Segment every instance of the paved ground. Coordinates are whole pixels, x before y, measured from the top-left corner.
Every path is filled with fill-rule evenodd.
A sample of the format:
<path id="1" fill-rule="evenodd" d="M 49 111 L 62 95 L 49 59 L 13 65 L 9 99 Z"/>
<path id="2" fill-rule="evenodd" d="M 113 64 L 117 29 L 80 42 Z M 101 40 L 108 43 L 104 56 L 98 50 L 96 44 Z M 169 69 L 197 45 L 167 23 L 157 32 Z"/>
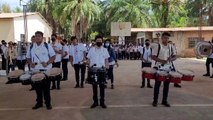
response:
<path id="1" fill-rule="evenodd" d="M 27 90 L 31 87 L 29 86 L 23 86 L 19 84 L 12 84 L 8 85 L 4 84 L 6 82 L 6 78 L 2 77 L 0 79 L 0 120 L 75 120 L 144 120 L 212 120 L 213 118 L 212 110 L 213 112 L 213 79 L 201 76 L 205 71 L 205 60 L 187 59 L 178 59 L 175 63 L 178 69 L 190 69 L 195 72 L 196 76 L 193 82 L 182 82 L 182 89 L 174 88 L 172 83 L 170 87 L 169 100 L 172 106 L 171 108 L 166 108 L 160 105 L 155 108 L 151 106 L 153 94 L 153 89 L 145 88 L 140 88 L 141 81 L 140 61 L 119 61 L 120 67 L 115 69 L 115 89 L 106 89 L 106 103 L 108 106 L 107 110 L 99 107 L 95 109 L 90 109 L 89 107 L 92 103 L 92 91 L 91 86 L 87 84 L 84 88 L 74 88 L 75 83 L 74 80 L 74 71 L 70 66 L 69 80 L 61 84 L 62 89 L 51 91 L 52 97 L 53 110 L 49 111 L 44 108 L 36 110 L 31 110 L 31 108 L 35 103 L 35 92 Z M 160 94 L 161 99 L 162 94 Z"/>

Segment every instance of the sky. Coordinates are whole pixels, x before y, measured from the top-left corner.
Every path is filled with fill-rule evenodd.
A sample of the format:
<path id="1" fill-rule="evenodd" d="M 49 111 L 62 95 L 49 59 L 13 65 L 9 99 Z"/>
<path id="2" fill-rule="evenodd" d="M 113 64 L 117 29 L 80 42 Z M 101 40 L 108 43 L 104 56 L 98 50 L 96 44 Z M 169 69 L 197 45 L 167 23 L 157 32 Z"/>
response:
<path id="1" fill-rule="evenodd" d="M 19 0 L 0 0 L 0 4 L 6 3 L 9 4 L 12 9 L 17 8 L 15 7 L 20 7 L 19 2 L 21 1 Z M 24 4 L 30 0 L 21 0 L 25 2 L 21 2 Z"/>

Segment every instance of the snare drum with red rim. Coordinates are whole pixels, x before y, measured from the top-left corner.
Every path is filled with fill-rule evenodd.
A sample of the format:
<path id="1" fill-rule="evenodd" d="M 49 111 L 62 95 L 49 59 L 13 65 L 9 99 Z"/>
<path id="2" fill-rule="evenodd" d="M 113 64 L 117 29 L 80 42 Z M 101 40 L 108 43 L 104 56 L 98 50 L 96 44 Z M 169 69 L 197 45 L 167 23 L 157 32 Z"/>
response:
<path id="1" fill-rule="evenodd" d="M 175 83 L 181 83 L 182 75 L 180 73 L 171 71 L 172 72 L 169 72 L 170 77 L 169 81 L 170 79 L 170 82 Z"/>
<path id="2" fill-rule="evenodd" d="M 142 78 L 152 79 L 156 78 L 155 77 L 156 70 L 153 68 L 149 67 L 145 67 L 143 68 L 142 69 Z"/>
<path id="3" fill-rule="evenodd" d="M 157 71 L 156 78 L 157 81 L 165 81 L 169 79 L 168 73 L 165 71 Z"/>
<path id="4" fill-rule="evenodd" d="M 189 70 L 180 70 L 182 71 L 178 71 L 183 75 L 182 77 L 182 81 L 193 81 L 194 76 L 194 72 Z"/>

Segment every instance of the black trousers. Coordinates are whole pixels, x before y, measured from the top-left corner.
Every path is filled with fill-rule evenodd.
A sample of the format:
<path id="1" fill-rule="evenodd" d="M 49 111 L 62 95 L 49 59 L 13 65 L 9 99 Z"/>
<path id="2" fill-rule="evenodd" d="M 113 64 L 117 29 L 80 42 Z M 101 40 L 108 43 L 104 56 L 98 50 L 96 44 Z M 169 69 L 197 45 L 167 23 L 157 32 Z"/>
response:
<path id="1" fill-rule="evenodd" d="M 69 78 L 67 77 L 68 73 L 68 67 L 67 67 L 69 59 L 62 59 L 62 63 L 63 77 L 65 79 Z"/>
<path id="2" fill-rule="evenodd" d="M 107 72 L 108 78 L 109 79 L 111 80 L 111 84 L 115 83 L 114 82 L 114 78 L 113 69 L 113 65 L 110 65 L 110 66 Z"/>
<path id="3" fill-rule="evenodd" d="M 25 67 L 27 60 L 16 60 L 16 64 L 18 68 L 18 69 L 23 70 L 25 71 Z"/>
<path id="4" fill-rule="evenodd" d="M 2 70 L 6 70 L 6 60 L 3 54 L 2 56 Z"/>
<path id="5" fill-rule="evenodd" d="M 213 58 L 207 58 L 206 63 L 206 68 L 207 74 L 210 74 L 210 64 L 212 64 L 212 69 L 213 67 Z"/>
<path id="6" fill-rule="evenodd" d="M 45 101 L 46 106 L 47 105 L 50 105 L 51 103 L 50 87 L 50 80 L 44 80 L 42 83 L 34 84 L 33 85 L 35 89 L 36 93 L 36 98 L 37 96 L 36 100 L 38 105 L 42 105 L 43 103 L 43 97 Z"/>
<path id="7" fill-rule="evenodd" d="M 155 80 L 154 91 L 154 102 L 156 102 L 157 104 L 158 100 L 159 92 L 161 84 L 161 81 L 159 81 Z M 164 83 L 163 88 L 163 97 L 162 102 L 167 102 L 168 94 L 169 90 L 169 86 L 170 82 L 166 81 L 167 82 L 162 82 Z"/>
<path id="8" fill-rule="evenodd" d="M 57 81 L 57 88 L 60 88 L 60 81 L 62 80 L 58 79 L 57 80 L 53 80 L 52 81 L 52 88 L 56 88 L 56 81 Z M 55 62 L 52 64 L 53 66 L 54 67 L 60 68 L 61 62 Z"/>
<path id="9" fill-rule="evenodd" d="M 76 84 L 79 85 L 79 83 L 80 75 L 79 74 L 81 70 L 81 85 L 83 85 L 85 77 L 86 65 L 84 65 L 74 64 L 75 76 L 76 80 Z"/>
<path id="10" fill-rule="evenodd" d="M 98 103 L 98 87 L 99 85 L 100 93 L 100 104 L 103 104 L 105 99 L 104 100 L 105 96 L 105 88 L 104 84 L 98 84 L 100 85 L 96 84 L 94 84 L 92 85 L 93 91 L 93 99 L 94 103 Z"/>
<path id="11" fill-rule="evenodd" d="M 142 62 L 141 66 L 142 64 L 142 68 L 145 67 L 151 67 L 151 64 L 153 63 L 148 63 Z M 142 84 L 144 87 L 145 83 L 145 78 L 142 78 Z M 150 79 L 147 79 L 147 86 L 150 85 Z"/>

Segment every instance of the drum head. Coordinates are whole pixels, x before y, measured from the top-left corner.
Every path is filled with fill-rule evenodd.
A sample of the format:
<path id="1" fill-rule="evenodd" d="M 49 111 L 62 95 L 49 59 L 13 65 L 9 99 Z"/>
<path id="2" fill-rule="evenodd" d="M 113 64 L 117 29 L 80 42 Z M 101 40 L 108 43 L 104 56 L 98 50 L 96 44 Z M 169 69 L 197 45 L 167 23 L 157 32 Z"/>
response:
<path id="1" fill-rule="evenodd" d="M 8 74 L 8 78 L 17 78 L 23 74 L 24 74 L 24 71 L 22 70 L 14 70 L 16 71 L 12 71 Z"/>
<path id="2" fill-rule="evenodd" d="M 29 74 L 24 74 L 20 76 L 20 80 L 29 80 L 31 77 L 31 75 Z"/>
<path id="3" fill-rule="evenodd" d="M 192 76 L 194 76 L 194 72 L 191 70 L 181 69 L 183 70 L 178 70 L 179 73 L 183 75 Z"/>
<path id="4" fill-rule="evenodd" d="M 32 75 L 31 79 L 33 80 L 31 81 L 35 81 L 34 82 L 43 80 L 45 77 L 46 76 L 42 73 L 38 73 L 33 75 Z"/>
<path id="5" fill-rule="evenodd" d="M 45 74 L 48 76 L 56 76 L 61 74 L 62 72 L 61 68 L 52 68 L 48 70 L 48 72 L 47 70 Z"/>
<path id="6" fill-rule="evenodd" d="M 182 76 L 180 73 L 171 71 L 170 73 L 169 71 L 169 75 L 173 76 L 171 77 L 181 78 Z"/>

